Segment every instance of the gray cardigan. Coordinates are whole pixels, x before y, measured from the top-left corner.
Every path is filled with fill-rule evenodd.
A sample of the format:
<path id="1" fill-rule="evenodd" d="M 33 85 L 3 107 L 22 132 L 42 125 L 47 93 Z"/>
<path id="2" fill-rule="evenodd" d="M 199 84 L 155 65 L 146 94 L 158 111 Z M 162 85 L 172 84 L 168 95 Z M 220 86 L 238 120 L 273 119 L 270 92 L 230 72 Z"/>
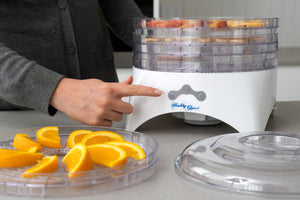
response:
<path id="1" fill-rule="evenodd" d="M 50 99 L 59 81 L 63 77 L 68 77 L 81 79 L 92 78 L 97 78 L 108 82 L 117 81 L 117 77 L 113 62 L 113 52 L 107 26 L 110 26 L 113 31 L 125 41 L 131 45 L 132 31 L 132 18 L 137 17 L 142 17 L 142 13 L 132 0 L 0 0 L 0 110 L 21 109 L 33 109 L 48 113 L 52 115 L 56 110 L 49 106 Z"/>

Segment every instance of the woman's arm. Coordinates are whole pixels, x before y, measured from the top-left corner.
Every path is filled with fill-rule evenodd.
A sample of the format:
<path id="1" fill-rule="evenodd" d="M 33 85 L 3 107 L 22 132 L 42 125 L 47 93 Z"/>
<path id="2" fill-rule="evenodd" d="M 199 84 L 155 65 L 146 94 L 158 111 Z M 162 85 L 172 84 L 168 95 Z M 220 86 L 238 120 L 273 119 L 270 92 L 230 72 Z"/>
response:
<path id="1" fill-rule="evenodd" d="M 144 16 L 139 8 L 135 3 L 133 0 L 99 0 L 101 7 L 109 26 L 110 26 L 112 31 L 119 37 L 124 40 L 127 44 L 131 46 L 132 42 L 133 18 L 137 18 L 144 17 Z"/>
<path id="2" fill-rule="evenodd" d="M 61 78 L 64 77 L 58 73 L 57 73 L 39 65 L 35 62 L 27 59 L 16 52 L 8 48 L 4 44 L 0 43 L 0 98 L 6 101 L 19 107 L 24 107 L 49 113 L 49 104 L 51 96 Z"/>

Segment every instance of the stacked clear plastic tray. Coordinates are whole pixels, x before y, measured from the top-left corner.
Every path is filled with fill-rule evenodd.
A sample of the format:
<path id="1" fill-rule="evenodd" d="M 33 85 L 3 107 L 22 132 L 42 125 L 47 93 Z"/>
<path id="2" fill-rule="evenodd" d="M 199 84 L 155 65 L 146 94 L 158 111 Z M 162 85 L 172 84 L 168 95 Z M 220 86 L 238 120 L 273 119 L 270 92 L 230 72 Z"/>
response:
<path id="1" fill-rule="evenodd" d="M 249 34 L 235 33 L 231 31 L 226 34 L 221 34 L 219 31 L 217 34 L 213 32 L 211 34 L 207 33 L 201 33 L 196 34 L 197 32 L 193 34 L 186 34 L 185 32 L 181 33 L 173 34 L 166 34 L 165 35 L 163 31 L 159 36 L 160 31 L 156 34 L 145 34 L 133 34 L 133 38 L 135 43 L 154 43 L 171 44 L 169 43 L 178 44 L 199 44 L 204 43 L 215 44 L 230 43 L 234 44 L 245 43 L 252 43 L 271 42 L 276 41 L 278 37 L 278 34 L 275 30 L 274 33 L 266 34 Z"/>
<path id="2" fill-rule="evenodd" d="M 263 62 L 241 62 L 227 63 L 205 62 L 178 62 L 174 61 L 160 62 L 151 62 L 147 60 L 134 60 L 133 65 L 146 70 L 155 71 L 174 72 L 191 73 L 195 72 L 196 73 L 208 73 L 231 72 L 254 71 L 272 69 L 277 66 L 278 62 L 277 58 L 275 59 L 270 59 Z"/>
<path id="3" fill-rule="evenodd" d="M 195 18 L 191 19 L 185 18 L 138 18 L 134 19 L 133 24 L 134 29 L 137 30 L 144 28 L 146 28 L 150 30 L 155 29 L 157 30 L 167 28 L 180 28 L 188 30 L 202 30 L 204 31 L 209 30 L 228 31 L 227 27 L 228 28 L 240 29 L 247 28 L 252 28 L 256 29 L 265 28 L 278 28 L 279 24 L 279 18 L 261 18 L 239 17 L 206 17 L 204 18 Z M 174 31 L 174 29 L 169 29 L 170 31 Z"/>
<path id="4" fill-rule="evenodd" d="M 224 63 L 245 62 L 253 62 L 257 61 L 264 62 L 264 61 L 269 59 L 273 59 L 277 57 L 276 53 L 273 52 L 271 53 L 258 54 L 244 55 L 220 56 L 213 56 L 207 55 L 205 56 L 194 54 L 152 54 L 135 52 L 133 56 L 134 60 L 139 60 L 160 61 L 172 61 L 193 62 L 217 62 Z"/>
<path id="5" fill-rule="evenodd" d="M 210 186 L 216 189 L 220 189 L 242 193 L 250 193 L 258 195 L 272 195 L 277 199 L 290 199 L 287 197 L 294 197 L 299 200 L 300 194 L 300 134 L 277 132 L 250 132 L 248 133 L 238 133 L 226 134 L 203 139 L 194 142 L 186 147 L 175 159 L 175 169 L 178 174 L 187 180 L 200 186 Z"/>
<path id="6" fill-rule="evenodd" d="M 182 19 L 168 19 L 154 18 L 134 19 L 133 48 L 134 54 L 133 59 L 134 67 L 155 71 L 182 72 L 220 72 L 251 71 L 269 69 L 277 66 L 278 36 L 278 18 L 219 18 Z"/>
<path id="7" fill-rule="evenodd" d="M 269 42 L 271 43 L 255 44 L 234 44 L 236 45 L 231 44 L 209 45 L 205 44 L 193 45 L 167 44 L 134 44 L 135 53 L 146 53 L 150 56 L 153 54 L 180 54 L 185 55 L 190 54 L 207 55 L 205 56 L 217 55 L 215 56 L 222 55 L 226 56 L 231 55 L 249 55 L 253 54 L 272 53 L 278 50 L 278 42 Z"/>
<path id="8" fill-rule="evenodd" d="M 139 132 L 133 132 L 115 128 L 93 127 L 59 127 L 59 131 L 61 139 L 62 148 L 58 149 L 54 149 L 43 147 L 42 153 L 44 153 L 44 156 L 51 155 L 58 155 L 59 167 L 54 173 L 42 173 L 30 178 L 22 178 L 22 173 L 30 167 L 10 168 L 0 168 L 0 194 L 23 196 L 34 197 L 34 196 L 43 197 L 71 197 L 110 191 L 134 185 L 146 180 L 155 172 L 156 166 L 158 143 L 151 137 Z M 73 131 L 80 129 L 95 131 L 112 131 L 118 133 L 127 141 L 133 142 L 142 147 L 146 155 L 146 159 L 138 160 L 128 158 L 126 165 L 113 168 L 109 168 L 94 164 L 94 170 L 82 172 L 75 172 L 78 174 L 84 173 L 84 175 L 73 178 L 68 177 L 68 172 L 61 160 L 65 154 L 70 150 L 66 145 L 69 134 Z M 16 130 L 6 134 L 10 134 L 13 136 L 17 133 L 23 133 L 31 135 L 36 133 L 39 128 L 31 128 L 27 129 Z M 13 149 L 13 140 L 0 141 L 0 148 Z"/>

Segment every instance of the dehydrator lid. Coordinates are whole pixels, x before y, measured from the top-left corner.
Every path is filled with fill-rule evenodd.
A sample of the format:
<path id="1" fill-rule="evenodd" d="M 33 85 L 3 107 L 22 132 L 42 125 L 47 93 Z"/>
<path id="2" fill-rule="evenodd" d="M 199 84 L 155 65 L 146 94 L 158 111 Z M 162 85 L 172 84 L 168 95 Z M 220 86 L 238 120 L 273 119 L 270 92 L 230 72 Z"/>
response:
<path id="1" fill-rule="evenodd" d="M 242 193 L 246 192 L 248 193 L 270 195 L 287 195 L 296 196 L 300 195 L 300 134 L 277 132 L 250 132 L 248 133 L 238 133 L 226 134 L 198 140 L 186 147 L 175 159 L 175 169 L 178 174 L 187 180 L 200 186 L 208 185 L 216 189 L 220 189 Z"/>

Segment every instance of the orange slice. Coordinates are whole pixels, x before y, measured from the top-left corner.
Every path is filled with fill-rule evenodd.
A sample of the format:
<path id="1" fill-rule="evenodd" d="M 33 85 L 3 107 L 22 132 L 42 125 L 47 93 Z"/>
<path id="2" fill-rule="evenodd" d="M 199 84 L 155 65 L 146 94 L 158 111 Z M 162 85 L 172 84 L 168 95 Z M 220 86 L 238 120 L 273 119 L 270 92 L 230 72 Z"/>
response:
<path id="1" fill-rule="evenodd" d="M 111 141 L 125 141 L 123 137 L 118 134 L 114 132 L 106 131 L 96 131 L 98 132 L 94 132 L 87 135 L 82 138 L 81 142 L 86 144 L 87 146 L 95 144 L 98 144 Z"/>
<path id="2" fill-rule="evenodd" d="M 32 147 L 26 151 L 33 153 L 34 153 L 38 151 L 38 147 Z"/>
<path id="3" fill-rule="evenodd" d="M 125 151 L 121 148 L 117 146 L 116 146 L 103 143 L 101 144 L 96 144 L 87 146 L 89 152 L 94 163 L 108 167 L 113 167 L 121 165 L 126 164 L 126 160 L 127 156 L 126 151 Z"/>
<path id="4" fill-rule="evenodd" d="M 80 142 L 84 136 L 90 133 L 92 133 L 92 131 L 88 130 L 76 130 L 72 132 L 69 136 L 67 141 L 67 145 L 69 148 L 73 148 L 76 144 Z"/>
<path id="5" fill-rule="evenodd" d="M 60 139 L 58 132 L 59 132 L 58 127 L 45 127 L 40 129 L 39 129 L 36 134 L 37 142 L 43 146 L 51 148 L 61 148 Z"/>
<path id="6" fill-rule="evenodd" d="M 23 151 L 15 150 L 4 149 L 0 149 L 0 167 L 23 167 L 35 164 L 38 160 L 42 159 L 43 155 L 42 153 L 36 153 Z"/>
<path id="7" fill-rule="evenodd" d="M 41 151 L 42 149 L 40 144 L 34 141 L 26 134 L 23 134 L 19 133 L 21 134 L 16 134 L 14 138 L 13 144 L 14 148 L 18 149 L 19 150 L 29 151 L 32 152 Z"/>
<path id="8" fill-rule="evenodd" d="M 22 175 L 23 178 L 31 177 L 34 176 L 39 175 L 35 173 L 51 173 L 58 169 L 58 160 L 56 155 L 53 156 L 49 156 L 45 157 L 38 161 L 38 164 L 26 170 Z"/>
<path id="9" fill-rule="evenodd" d="M 106 144 L 112 145 L 120 147 L 127 152 L 127 157 L 131 157 L 135 159 L 144 159 L 145 157 L 145 153 L 143 149 L 138 145 L 134 143 L 126 141 L 113 141 L 105 143 Z"/>
<path id="10" fill-rule="evenodd" d="M 75 174 L 73 173 L 78 172 L 92 170 L 93 168 L 93 163 L 86 146 L 85 144 L 80 142 L 81 143 L 78 143 L 66 154 L 62 160 L 65 164 L 66 167 L 69 171 L 69 177 L 75 177 L 84 175 L 84 173 L 80 174 Z"/>

